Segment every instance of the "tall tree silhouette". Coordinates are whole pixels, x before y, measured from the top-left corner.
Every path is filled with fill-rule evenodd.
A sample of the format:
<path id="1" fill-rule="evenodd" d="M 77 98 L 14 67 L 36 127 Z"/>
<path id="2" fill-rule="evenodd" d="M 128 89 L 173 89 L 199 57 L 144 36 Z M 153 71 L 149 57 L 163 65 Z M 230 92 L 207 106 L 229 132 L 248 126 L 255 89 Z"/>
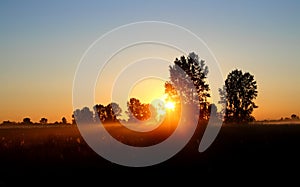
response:
<path id="1" fill-rule="evenodd" d="M 127 121 L 133 122 L 137 120 L 146 120 L 150 118 L 151 116 L 150 106 L 149 104 L 145 104 L 141 103 L 139 99 L 134 98 L 130 98 L 129 102 L 127 102 L 128 111 L 126 112 L 129 118 L 129 120 Z"/>
<path id="2" fill-rule="evenodd" d="M 229 122 L 246 123 L 256 119 L 251 115 L 254 109 L 258 107 L 253 100 L 256 99 L 258 93 L 257 90 L 257 83 L 254 79 L 254 76 L 249 73 L 248 72 L 244 73 L 240 70 L 235 69 L 227 77 L 225 81 L 225 85 L 222 89 L 218 89 L 221 96 L 221 100 L 220 102 L 225 104 L 226 108 L 225 117 L 225 122 Z"/>
<path id="3" fill-rule="evenodd" d="M 198 106 L 200 109 L 200 114 L 199 119 L 208 119 L 209 114 L 208 109 L 209 104 L 207 100 L 210 96 L 209 91 L 209 86 L 206 82 L 208 72 L 208 68 L 205 64 L 205 60 L 199 60 L 198 55 L 193 52 L 186 57 L 181 55 L 180 59 L 176 58 L 173 66 L 169 66 L 170 76 L 170 82 L 165 83 L 165 90 L 170 92 L 172 87 L 176 88 L 177 93 L 180 95 L 184 103 L 189 104 L 194 104 L 199 101 L 200 105 Z M 196 92 L 193 92 L 188 83 L 188 80 L 192 82 Z"/>

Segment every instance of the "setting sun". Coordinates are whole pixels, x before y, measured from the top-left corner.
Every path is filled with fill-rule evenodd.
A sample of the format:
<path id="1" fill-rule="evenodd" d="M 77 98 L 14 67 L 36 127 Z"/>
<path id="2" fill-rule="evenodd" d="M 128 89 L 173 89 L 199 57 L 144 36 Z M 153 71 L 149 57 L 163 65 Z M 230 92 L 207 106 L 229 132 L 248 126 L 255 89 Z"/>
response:
<path id="1" fill-rule="evenodd" d="M 173 110 L 175 109 L 175 103 L 170 101 L 168 101 L 168 103 L 167 101 L 165 105 L 166 109 Z"/>

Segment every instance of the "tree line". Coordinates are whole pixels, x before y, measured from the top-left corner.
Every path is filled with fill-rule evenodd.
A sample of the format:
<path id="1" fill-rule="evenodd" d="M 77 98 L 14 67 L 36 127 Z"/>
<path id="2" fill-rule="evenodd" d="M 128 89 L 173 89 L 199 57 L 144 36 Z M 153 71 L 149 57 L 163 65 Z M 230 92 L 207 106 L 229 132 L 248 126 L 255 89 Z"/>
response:
<path id="1" fill-rule="evenodd" d="M 176 108 L 180 108 L 180 104 L 192 105 L 198 107 L 200 111 L 200 115 L 198 117 L 200 121 L 209 120 L 211 113 L 218 114 L 216 104 L 209 102 L 210 94 L 210 87 L 207 80 L 209 69 L 204 60 L 200 59 L 197 54 L 193 52 L 186 56 L 182 56 L 174 60 L 174 64 L 169 66 L 170 80 L 165 83 L 165 92 L 167 96 L 166 101 L 171 100 L 176 104 Z M 253 109 L 258 108 L 254 101 L 257 97 L 258 93 L 257 88 L 257 83 L 255 80 L 253 75 L 248 72 L 242 72 L 242 70 L 235 69 L 228 74 L 223 87 L 219 89 L 220 100 L 218 103 L 223 105 L 223 107 L 219 113 L 224 113 L 224 123 L 247 123 L 255 120 L 254 116 L 252 116 Z M 72 122 L 68 123 L 65 117 L 62 118 L 61 122 L 56 122 L 57 124 L 74 124 L 78 122 L 95 123 L 99 122 L 106 123 L 116 122 L 120 120 L 122 110 L 119 104 L 113 102 L 106 105 L 100 104 L 96 104 L 91 111 L 88 107 L 75 110 L 72 115 Z M 155 117 L 157 113 L 156 109 L 151 104 L 145 103 L 141 103 L 139 99 L 135 98 L 131 98 L 127 103 L 127 111 L 124 112 L 128 117 L 127 122 L 132 122 L 148 120 Z M 24 118 L 22 124 L 32 124 L 30 118 Z M 48 120 L 45 118 L 41 118 L 39 122 L 41 124 L 47 124 Z"/>
<path id="2" fill-rule="evenodd" d="M 106 105 L 101 104 L 97 104 L 93 107 L 93 111 L 88 108 L 89 107 L 83 107 L 85 108 L 75 110 L 73 115 L 72 116 L 73 119 L 75 119 L 75 122 L 84 123 L 96 123 L 100 121 L 103 123 L 112 123 L 120 121 L 133 123 L 139 121 L 143 121 L 148 120 L 155 117 L 156 115 L 156 110 L 154 106 L 150 104 L 146 103 L 142 103 L 139 99 L 135 98 L 130 98 L 130 99 L 127 103 L 127 111 L 124 112 L 128 116 L 128 120 L 120 119 L 122 111 L 121 107 L 117 103 L 113 102 Z"/>
<path id="3" fill-rule="evenodd" d="M 186 56 L 182 56 L 174 60 L 174 64 L 169 66 L 170 80 L 165 83 L 165 92 L 168 96 L 166 100 L 172 100 L 179 107 L 181 102 L 184 104 L 193 105 L 199 108 L 200 110 L 199 120 L 208 120 L 211 113 L 217 113 L 217 105 L 208 101 L 211 96 L 209 92 L 211 90 L 207 80 L 209 69 L 204 60 L 199 59 L 198 55 L 193 52 Z M 255 120 L 254 116 L 252 116 L 253 109 L 258 108 L 254 101 L 257 97 L 258 93 L 257 88 L 257 83 L 255 80 L 253 75 L 248 72 L 243 73 L 242 70 L 235 69 L 228 74 L 223 87 L 219 89 L 220 99 L 219 104 L 222 104 L 223 107 L 219 113 L 224 112 L 224 123 L 247 123 Z M 104 123 L 109 122 L 116 122 L 121 115 L 122 110 L 117 103 L 111 103 L 105 106 L 101 104 L 96 104 L 93 108 L 94 112 L 87 107 L 75 110 L 73 116 L 74 120 L 80 122 L 95 122 L 100 121 Z M 129 118 L 128 121 L 133 122 L 137 120 L 146 120 L 154 116 L 155 110 L 151 104 L 142 103 L 136 98 L 131 98 L 127 103 L 127 109 L 126 114 Z"/>
<path id="4" fill-rule="evenodd" d="M 2 124 L 5 125 L 10 125 L 14 124 L 19 125 L 68 125 L 75 124 L 75 122 L 73 119 L 72 123 L 69 123 L 65 117 L 62 117 L 61 121 L 56 121 L 53 123 L 49 123 L 47 118 L 43 117 L 38 121 L 40 122 L 33 122 L 30 117 L 26 117 L 20 122 L 14 122 L 7 120 L 8 121 L 3 121 Z"/>

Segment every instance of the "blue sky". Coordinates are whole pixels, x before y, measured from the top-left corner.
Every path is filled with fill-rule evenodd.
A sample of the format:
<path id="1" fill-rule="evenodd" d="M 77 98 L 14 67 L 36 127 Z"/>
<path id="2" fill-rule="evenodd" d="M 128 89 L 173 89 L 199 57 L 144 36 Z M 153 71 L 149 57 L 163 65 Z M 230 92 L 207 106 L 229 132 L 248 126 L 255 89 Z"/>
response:
<path id="1" fill-rule="evenodd" d="M 1 88 L 0 99 L 0 121 L 9 119 L 19 121 L 28 116 L 37 121 L 42 117 L 47 117 L 51 121 L 60 120 L 64 115 L 70 120 L 72 109 L 72 85 L 76 68 L 83 53 L 94 40 L 110 30 L 122 25 L 138 21 L 152 20 L 170 22 L 184 27 L 195 33 L 207 43 L 219 62 L 225 77 L 231 70 L 238 68 L 254 74 L 259 86 L 259 95 L 257 102 L 260 107 L 254 114 L 258 119 L 287 117 L 294 113 L 300 114 L 300 89 L 299 85 L 300 53 L 300 1 L 173 1 L 169 0 L 161 1 L 69 1 L 0 1 L 0 84 Z"/>

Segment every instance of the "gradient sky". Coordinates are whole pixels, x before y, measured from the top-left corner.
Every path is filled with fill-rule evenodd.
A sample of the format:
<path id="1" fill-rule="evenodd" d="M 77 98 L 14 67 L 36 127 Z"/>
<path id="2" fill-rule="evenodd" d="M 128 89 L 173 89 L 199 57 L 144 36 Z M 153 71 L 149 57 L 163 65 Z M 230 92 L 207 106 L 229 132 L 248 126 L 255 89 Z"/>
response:
<path id="1" fill-rule="evenodd" d="M 25 117 L 31 117 L 32 121 L 38 121 L 42 117 L 48 118 L 50 122 L 59 121 L 64 116 L 71 121 L 72 107 L 72 85 L 77 66 L 84 52 L 92 42 L 107 32 L 119 26 L 138 21 L 152 20 L 170 22 L 187 28 L 204 40 L 217 58 L 225 78 L 230 71 L 236 68 L 252 73 L 258 83 L 258 97 L 256 101 L 259 107 L 253 114 L 258 120 L 265 119 L 278 119 L 282 117 L 289 117 L 293 112 L 300 116 L 300 52 L 300 1 L 237 1 L 187 1 L 162 0 L 152 1 L 29 1 L 0 1 L 0 123 L 4 120 L 20 121 Z"/>

